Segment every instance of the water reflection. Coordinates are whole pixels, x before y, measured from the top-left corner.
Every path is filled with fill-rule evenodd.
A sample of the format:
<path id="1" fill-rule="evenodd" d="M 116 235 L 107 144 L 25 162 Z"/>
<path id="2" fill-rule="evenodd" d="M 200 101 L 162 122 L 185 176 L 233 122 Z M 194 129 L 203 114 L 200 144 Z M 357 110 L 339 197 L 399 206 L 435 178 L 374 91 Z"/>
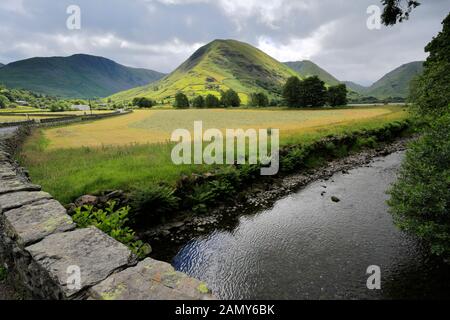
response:
<path id="1" fill-rule="evenodd" d="M 330 180 L 313 183 L 303 190 L 278 201 L 272 209 L 263 211 L 253 216 L 242 216 L 234 231 L 216 231 L 206 237 L 194 239 L 181 249 L 172 262 L 177 269 L 207 282 L 217 296 L 223 299 L 370 299 L 393 298 L 450 298 L 450 267 L 428 257 L 425 251 L 415 239 L 400 232 L 396 229 L 387 210 L 385 191 L 394 180 L 403 154 L 398 153 L 376 161 L 369 167 L 364 167 L 353 170 L 348 174 L 337 174 Z M 366 288 L 366 268 L 371 265 L 379 265 L 382 271 L 382 291 L 371 291 Z M 331 201 L 333 196 L 339 199 L 338 203 Z"/>

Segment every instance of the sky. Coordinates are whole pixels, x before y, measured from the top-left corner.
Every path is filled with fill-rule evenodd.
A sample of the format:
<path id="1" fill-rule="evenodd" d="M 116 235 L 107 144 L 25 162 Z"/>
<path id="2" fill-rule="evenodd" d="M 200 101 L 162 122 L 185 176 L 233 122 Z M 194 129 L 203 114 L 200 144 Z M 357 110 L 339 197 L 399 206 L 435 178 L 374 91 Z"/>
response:
<path id="1" fill-rule="evenodd" d="M 366 13 L 370 5 L 380 6 L 380 0 L 57 0 L 0 0 L 0 63 L 6 63 L 37 56 L 65 56 L 81 53 L 103 56 L 125 65 L 146 68 L 168 73 L 172 71 L 201 46 L 215 39 L 233 39 L 250 43 L 282 62 L 310 59 L 341 80 L 350 80 L 366 85 L 373 83 L 386 73 L 405 63 L 426 59 L 424 47 L 441 29 L 441 22 L 449 12 L 450 0 L 422 0 L 422 5 L 413 12 L 410 20 L 392 27 L 383 26 L 379 29 L 369 29 L 366 24 L 372 13 Z M 73 18 L 67 10 L 72 4 L 80 7 L 80 28 L 67 28 L 67 20 Z"/>

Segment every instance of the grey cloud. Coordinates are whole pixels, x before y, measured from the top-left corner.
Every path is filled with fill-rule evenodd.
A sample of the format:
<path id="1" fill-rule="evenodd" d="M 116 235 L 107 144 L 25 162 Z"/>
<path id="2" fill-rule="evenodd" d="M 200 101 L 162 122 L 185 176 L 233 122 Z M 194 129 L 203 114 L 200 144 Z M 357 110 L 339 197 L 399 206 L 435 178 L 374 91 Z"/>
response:
<path id="1" fill-rule="evenodd" d="M 4 63 L 34 56 L 67 55 L 80 52 L 105 56 L 124 64 L 168 72 L 174 69 L 201 45 L 217 38 L 232 38 L 250 43 L 265 49 L 277 59 L 295 59 L 309 58 L 342 79 L 357 81 L 367 84 L 374 81 L 387 71 L 403 63 L 426 58 L 422 48 L 440 29 L 440 23 L 448 12 L 448 0 L 423 0 L 424 4 L 415 11 L 410 21 L 392 28 L 370 31 L 366 27 L 366 8 L 372 4 L 379 4 L 380 0 L 246 0 L 96 0 L 1 0 L 0 8 L 0 62 Z M 72 4 L 80 5 L 82 12 L 82 31 L 69 31 L 65 26 L 67 17 L 66 8 Z"/>

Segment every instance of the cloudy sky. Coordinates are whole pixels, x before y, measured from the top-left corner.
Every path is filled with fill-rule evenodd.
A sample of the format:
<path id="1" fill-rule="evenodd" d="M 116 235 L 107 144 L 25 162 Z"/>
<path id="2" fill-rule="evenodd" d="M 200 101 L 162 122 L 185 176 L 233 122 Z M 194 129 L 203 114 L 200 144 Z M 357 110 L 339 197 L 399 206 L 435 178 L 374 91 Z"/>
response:
<path id="1" fill-rule="evenodd" d="M 164 72 L 170 72 L 191 55 L 198 47 L 215 39 L 234 39 L 250 43 L 281 61 L 310 59 L 342 80 L 351 80 L 368 85 L 400 64 L 426 58 L 423 48 L 441 28 L 441 22 L 449 12 L 450 0 L 422 0 L 422 6 L 415 10 L 410 21 L 393 27 L 383 27 L 379 30 L 369 30 L 366 23 L 369 16 L 366 9 L 371 5 L 379 5 L 381 0 L 57 0 L 0 0 L 0 62 L 5 63 L 35 56 L 71 55 L 77 52 L 104 56 L 126 65 L 153 69 Z M 78 5 L 81 10 L 81 30 L 69 30 L 65 24 L 69 16 L 66 11 L 69 5 Z"/>

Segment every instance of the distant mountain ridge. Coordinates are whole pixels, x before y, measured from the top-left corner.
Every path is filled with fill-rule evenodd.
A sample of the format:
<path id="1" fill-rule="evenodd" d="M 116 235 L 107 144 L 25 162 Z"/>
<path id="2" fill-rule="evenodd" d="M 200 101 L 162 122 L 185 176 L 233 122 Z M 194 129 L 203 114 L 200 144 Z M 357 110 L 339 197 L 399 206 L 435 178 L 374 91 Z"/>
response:
<path id="1" fill-rule="evenodd" d="M 0 63 L 0 68 L 4 66 L 4 64 Z"/>
<path id="2" fill-rule="evenodd" d="M 350 81 L 343 82 L 348 86 L 348 88 L 362 95 L 375 97 L 381 99 L 392 97 L 406 98 L 409 94 L 409 88 L 412 80 L 423 72 L 423 61 L 416 61 L 414 62 L 406 63 L 388 73 L 381 78 L 369 87 L 366 87 Z"/>
<path id="3" fill-rule="evenodd" d="M 0 83 L 13 88 L 19 88 L 49 95 L 58 96 L 66 98 L 82 98 L 105 97 L 117 92 L 150 83 L 161 79 L 165 74 L 150 70 L 127 67 L 119 64 L 109 59 L 101 57 L 83 54 L 76 54 L 68 57 L 40 57 L 17 61 L 1 67 L 0 72 Z"/>
<path id="4" fill-rule="evenodd" d="M 307 60 L 301 61 L 293 61 L 283 63 L 297 72 L 301 75 L 305 77 L 314 76 L 318 76 L 321 80 L 330 85 L 336 85 L 340 83 L 338 79 L 325 70 L 320 67 L 316 64 L 311 61 Z"/>

